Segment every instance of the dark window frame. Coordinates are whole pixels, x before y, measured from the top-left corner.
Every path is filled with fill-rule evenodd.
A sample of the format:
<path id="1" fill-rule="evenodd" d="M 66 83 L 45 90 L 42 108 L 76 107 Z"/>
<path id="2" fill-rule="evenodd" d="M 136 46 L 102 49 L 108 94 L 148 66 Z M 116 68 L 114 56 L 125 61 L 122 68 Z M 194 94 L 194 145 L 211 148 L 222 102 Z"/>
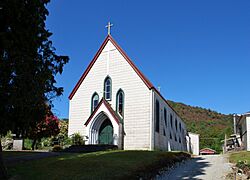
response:
<path id="1" fill-rule="evenodd" d="M 171 129 L 173 126 L 173 116 L 174 115 L 170 114 L 170 121 Z"/>
<path id="2" fill-rule="evenodd" d="M 158 100 L 156 100 L 155 107 L 155 131 L 159 133 L 160 125 L 160 104 Z"/>
<path id="3" fill-rule="evenodd" d="M 178 126 L 178 122 L 176 117 L 175 120 L 175 126 L 177 132 Z"/>
<path id="4" fill-rule="evenodd" d="M 97 92 L 94 92 L 91 98 L 91 114 L 93 112 L 98 105 L 99 103 L 99 96 Z M 94 108 L 94 99 L 96 95 L 98 99 L 97 102 L 96 106 Z"/>
<path id="5" fill-rule="evenodd" d="M 167 122 L 167 111 L 165 107 L 164 110 L 164 119 L 166 127 L 168 127 Z"/>
<path id="6" fill-rule="evenodd" d="M 123 90 L 121 89 L 120 88 L 117 92 L 116 97 L 116 112 L 123 117 L 124 115 L 124 109 L 125 95 Z M 120 98 L 119 100 L 120 97 L 120 93 L 122 96 L 122 102 L 120 105 Z M 122 109 L 122 112 L 120 112 L 120 107 Z M 122 107 L 119 106 L 121 105 Z"/>
<path id="7" fill-rule="evenodd" d="M 111 80 L 110 76 L 107 76 L 104 81 L 104 91 L 103 94 L 104 92 L 103 98 L 104 96 L 105 100 L 110 101 L 112 100 L 112 78 Z M 109 90 L 107 90 L 108 84 L 107 86 L 108 80 L 110 82 L 109 87 L 110 88 L 108 93 L 107 91 Z M 109 93 L 109 98 L 107 98 L 107 96 Z"/>

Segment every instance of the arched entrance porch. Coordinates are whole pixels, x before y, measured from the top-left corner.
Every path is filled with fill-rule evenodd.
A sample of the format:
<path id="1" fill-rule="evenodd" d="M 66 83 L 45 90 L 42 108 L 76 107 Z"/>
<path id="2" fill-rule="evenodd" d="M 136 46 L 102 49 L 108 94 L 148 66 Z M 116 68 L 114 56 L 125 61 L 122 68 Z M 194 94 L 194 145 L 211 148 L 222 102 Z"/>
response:
<path id="1" fill-rule="evenodd" d="M 102 111 L 94 118 L 89 128 L 89 144 L 102 144 L 117 145 L 118 137 L 118 125 L 113 123 L 112 119 L 110 119 L 106 113 Z"/>

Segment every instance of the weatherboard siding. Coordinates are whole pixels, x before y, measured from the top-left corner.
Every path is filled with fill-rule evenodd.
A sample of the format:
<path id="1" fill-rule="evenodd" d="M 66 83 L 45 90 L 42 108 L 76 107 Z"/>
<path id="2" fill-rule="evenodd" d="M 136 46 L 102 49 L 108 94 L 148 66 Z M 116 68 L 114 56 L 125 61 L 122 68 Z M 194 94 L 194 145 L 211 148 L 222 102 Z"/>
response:
<path id="1" fill-rule="evenodd" d="M 154 102 L 155 104 L 157 99 L 158 100 L 160 104 L 160 124 L 159 133 L 154 130 L 154 145 L 155 149 L 168 150 L 168 151 L 179 150 L 187 150 L 186 136 L 186 127 L 184 123 L 178 115 L 165 101 L 159 94 L 154 91 L 153 90 L 154 96 L 153 104 Z M 164 107 L 167 111 L 167 126 L 165 125 L 164 114 Z M 173 125 L 171 128 L 170 118 L 170 114 L 172 114 L 173 120 Z M 154 108 L 153 116 L 154 122 L 154 126 L 156 122 L 155 114 L 155 110 Z M 176 131 L 175 123 L 175 119 L 177 119 L 177 129 Z M 179 123 L 181 123 L 182 131 L 179 130 Z M 172 139 L 170 139 L 170 132 L 172 135 Z M 177 137 L 177 141 L 175 141 L 175 134 Z M 181 138 L 181 143 L 179 143 L 179 138 Z M 164 129 L 166 134 L 164 137 Z"/>
<path id="2" fill-rule="evenodd" d="M 91 111 L 91 98 L 94 92 L 98 94 L 100 100 L 103 96 L 104 80 L 108 74 L 112 80 L 112 100 L 109 102 L 114 110 L 116 109 L 116 94 L 120 88 L 123 90 L 125 95 L 124 108 L 124 129 L 125 133 L 124 140 L 124 149 L 150 149 L 150 114 L 151 92 L 139 76 L 110 41 L 109 41 L 104 48 L 93 66 L 70 101 L 69 120 L 69 135 L 78 132 L 85 136 L 87 136 L 86 128 L 84 124 L 90 115 Z"/>

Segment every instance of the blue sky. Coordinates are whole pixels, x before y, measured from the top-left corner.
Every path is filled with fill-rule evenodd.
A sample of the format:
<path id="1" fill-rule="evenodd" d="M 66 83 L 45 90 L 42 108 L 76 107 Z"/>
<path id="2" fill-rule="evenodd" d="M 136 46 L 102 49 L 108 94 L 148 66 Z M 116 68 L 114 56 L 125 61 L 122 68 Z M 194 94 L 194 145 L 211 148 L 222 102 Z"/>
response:
<path id="1" fill-rule="evenodd" d="M 54 113 L 60 117 L 68 117 L 68 109 L 69 103 L 68 96 L 107 35 L 106 25 L 109 20 L 114 24 L 111 33 L 114 38 L 138 67 L 155 86 L 160 86 L 162 95 L 168 99 L 194 106 L 199 106 L 212 109 L 222 113 L 243 113 L 250 110 L 250 0 L 237 1 L 233 0 L 207 0 L 147 1 L 117 0 L 111 1 L 107 0 L 103 1 L 61 0 L 54 0 L 48 6 L 50 14 L 47 19 L 47 28 L 54 34 L 51 38 L 58 54 L 70 56 L 70 62 L 65 66 L 63 74 L 57 77 L 58 86 L 64 86 L 64 95 L 54 101 Z"/>

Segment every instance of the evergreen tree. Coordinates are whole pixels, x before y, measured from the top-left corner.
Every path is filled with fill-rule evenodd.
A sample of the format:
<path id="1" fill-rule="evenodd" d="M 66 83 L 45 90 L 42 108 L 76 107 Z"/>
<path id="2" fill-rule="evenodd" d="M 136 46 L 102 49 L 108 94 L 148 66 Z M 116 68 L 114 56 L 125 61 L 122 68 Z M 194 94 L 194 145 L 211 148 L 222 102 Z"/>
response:
<path id="1" fill-rule="evenodd" d="M 69 58 L 66 56 L 60 56 L 55 53 L 55 49 L 52 45 L 52 41 L 48 38 L 53 34 L 46 29 L 45 22 L 49 12 L 46 7 L 50 0 L 1 0 L 0 3 L 0 85 L 0 134 L 5 135 L 10 130 L 16 134 L 19 135 L 25 136 L 29 127 L 33 127 L 39 122 L 45 119 L 47 107 L 52 105 L 52 101 L 54 97 L 60 96 L 63 92 L 63 88 L 55 85 L 56 83 L 55 76 L 62 73 L 64 65 L 68 62 Z M 3 163 L 2 154 L 2 148 L 0 142 L 0 180 L 8 177 Z"/>

